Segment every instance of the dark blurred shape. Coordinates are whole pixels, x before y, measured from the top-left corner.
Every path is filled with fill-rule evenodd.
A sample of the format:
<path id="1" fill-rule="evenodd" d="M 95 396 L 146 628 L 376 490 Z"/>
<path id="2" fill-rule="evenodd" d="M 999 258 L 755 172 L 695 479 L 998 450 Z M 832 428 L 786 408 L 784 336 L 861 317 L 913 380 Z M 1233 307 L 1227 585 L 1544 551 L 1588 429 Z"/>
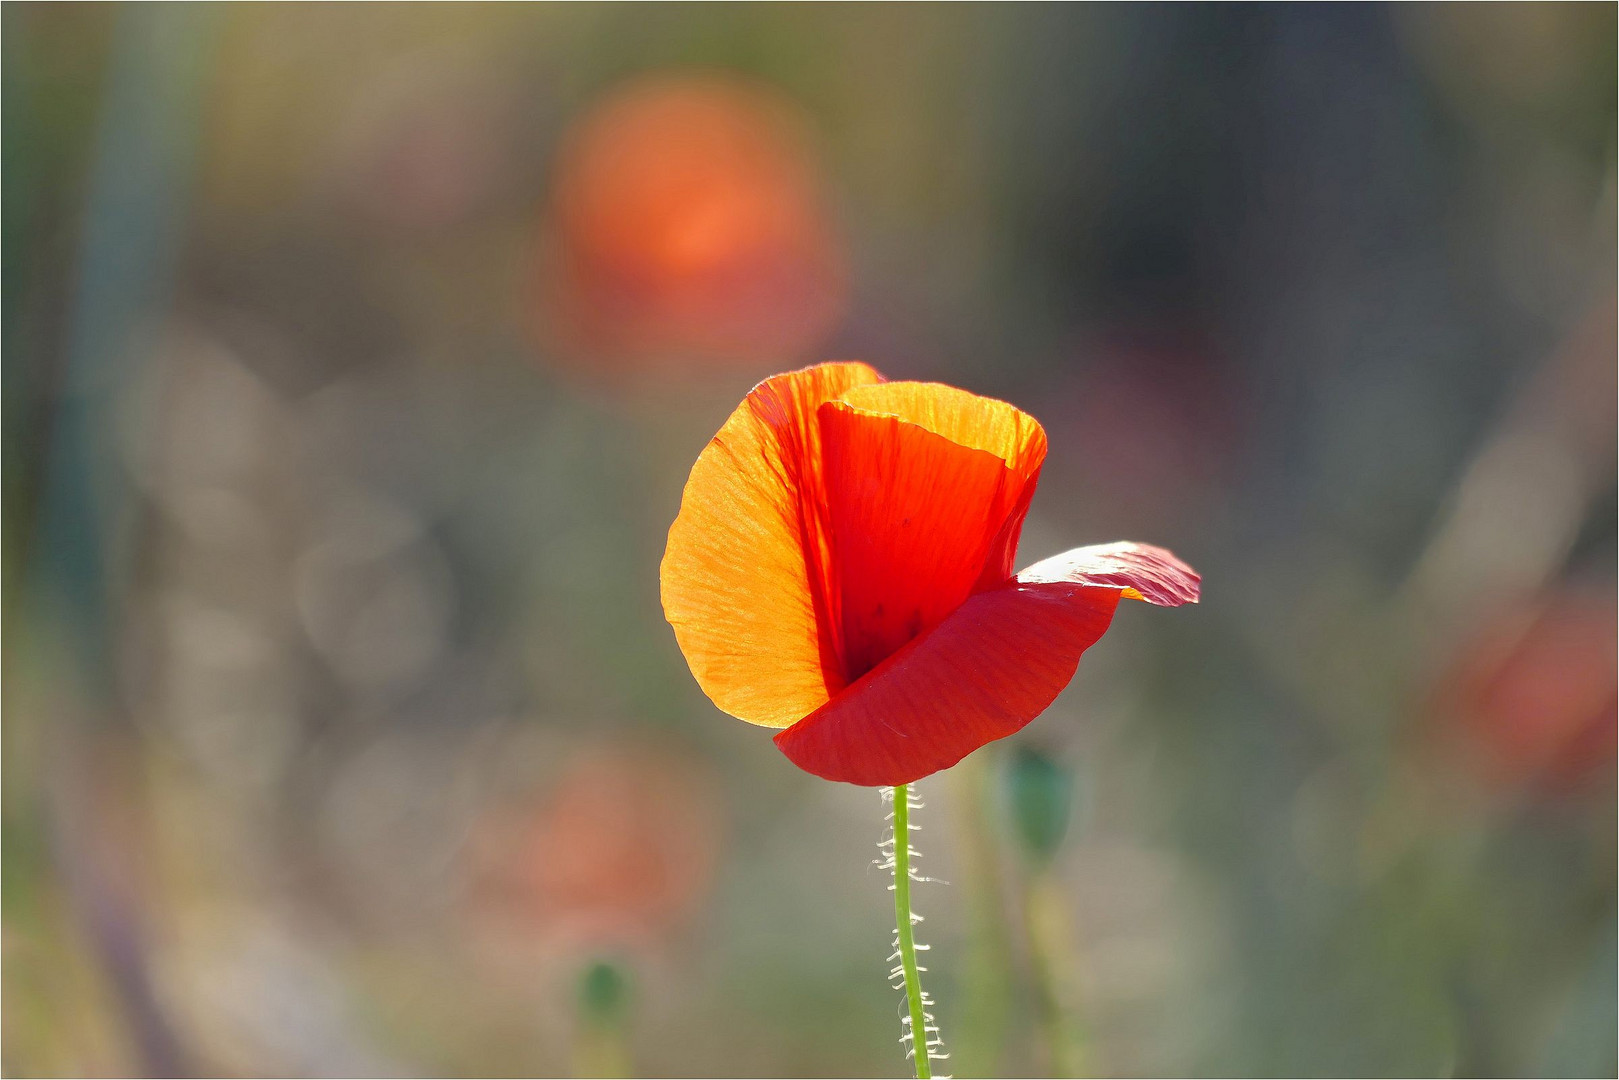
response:
<path id="1" fill-rule="evenodd" d="M 419 61 L 401 64 L 359 91 L 334 139 L 337 163 L 337 182 L 356 212 L 386 227 L 404 232 L 440 233 L 461 224 L 476 211 L 511 168 L 511 110 L 498 85 L 486 77 L 445 64 L 429 65 Z"/>
<path id="2" fill-rule="evenodd" d="M 1076 369 L 1049 413 L 1058 451 L 1082 470 L 1098 511 L 1153 529 L 1169 529 L 1193 508 L 1203 509 L 1219 500 L 1231 481 L 1245 426 L 1238 377 L 1197 330 L 1185 328 L 1117 326 L 1075 348 Z"/>
<path id="3" fill-rule="evenodd" d="M 1014 832 L 1025 854 L 1038 864 L 1048 862 L 1056 854 L 1068 829 L 1073 804 L 1073 778 L 1070 772 L 1042 751 L 1020 743 L 1008 758 L 1007 783 Z"/>
<path id="4" fill-rule="evenodd" d="M 1527 609 L 1517 605 L 1495 613 L 1465 645 L 1442 683 L 1437 706 L 1453 734 L 1465 740 L 1466 754 L 1487 782 L 1507 789 L 1527 788 L 1546 794 L 1571 794 L 1597 784 L 1611 785 L 1619 736 L 1615 718 L 1619 716 L 1619 633 L 1612 586 L 1583 591 L 1565 590 Z"/>
<path id="5" fill-rule="evenodd" d="M 845 260 L 825 205 L 820 172 L 803 120 L 793 106 L 763 85 L 722 77 L 659 77 L 635 84 L 609 97 L 577 123 L 559 153 L 539 269 L 539 328 L 546 350 L 575 365 L 636 370 L 715 365 L 790 367 L 826 335 L 845 308 Z"/>

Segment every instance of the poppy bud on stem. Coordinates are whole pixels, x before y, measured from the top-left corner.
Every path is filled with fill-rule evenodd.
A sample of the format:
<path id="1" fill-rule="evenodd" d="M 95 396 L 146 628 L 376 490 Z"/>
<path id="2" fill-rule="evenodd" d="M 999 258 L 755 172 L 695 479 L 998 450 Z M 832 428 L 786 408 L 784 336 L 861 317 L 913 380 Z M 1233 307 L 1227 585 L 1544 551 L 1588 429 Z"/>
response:
<path id="1" fill-rule="evenodd" d="M 626 1077 L 635 1075 L 630 1058 L 628 1031 L 630 987 L 628 973 L 614 962 L 604 959 L 592 963 L 582 973 L 577 986 L 580 1026 L 574 1051 L 574 1074 L 583 1077 Z"/>
<path id="2" fill-rule="evenodd" d="M 906 994 L 908 1013 L 901 1041 L 910 1043 L 910 1054 L 918 1080 L 931 1080 L 931 1062 L 948 1056 L 935 1050 L 943 1046 L 931 1014 L 924 1010 L 932 1001 L 921 988 L 919 974 L 924 969 L 917 964 L 916 952 L 928 948 L 915 942 L 914 925 L 922 919 L 912 913 L 910 902 L 910 882 L 927 880 L 913 875 L 912 857 L 918 854 L 910 846 L 910 810 L 922 808 L 920 801 L 913 801 L 909 784 L 882 789 L 884 800 L 892 803 L 892 837 L 883 846 L 890 850 L 885 866 L 892 869 L 894 879 L 890 888 L 895 894 L 896 929 L 895 953 L 889 958 L 900 962 L 889 974 L 900 981 Z M 917 1032 L 921 1032 L 919 1053 Z"/>
<path id="3" fill-rule="evenodd" d="M 1046 1064 L 1052 1076 L 1074 1076 L 1082 1074 L 1083 1033 L 1073 1012 L 1071 988 L 1074 952 L 1067 904 L 1052 867 L 1073 815 L 1074 774 L 1055 759 L 1028 744 L 1017 748 L 1008 760 L 1008 790 L 1013 832 L 1023 853 L 1025 929 L 1040 1025 L 1044 1030 L 1048 1056 Z"/>

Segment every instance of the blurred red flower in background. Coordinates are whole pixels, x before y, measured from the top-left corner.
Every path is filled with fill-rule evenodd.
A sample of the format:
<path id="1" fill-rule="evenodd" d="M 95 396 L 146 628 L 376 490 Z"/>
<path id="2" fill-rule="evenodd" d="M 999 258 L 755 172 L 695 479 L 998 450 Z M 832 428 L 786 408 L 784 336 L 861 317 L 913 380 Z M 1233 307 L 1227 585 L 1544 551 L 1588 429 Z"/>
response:
<path id="1" fill-rule="evenodd" d="M 553 944 L 585 951 L 648 944 L 665 936 L 696 909 L 712 878 L 719 846 L 719 814 L 710 794 L 712 787 L 697 769 L 668 754 L 600 747 L 577 757 L 542 798 L 498 811 L 483 823 L 472 845 L 480 900 L 490 909 Z"/>
<path id="2" fill-rule="evenodd" d="M 692 362 L 748 366 L 803 354 L 823 337 L 843 312 L 845 297 L 845 263 L 823 200 L 821 178 L 805 127 L 793 106 L 763 86 L 732 78 L 668 77 L 641 82 L 607 99 L 576 124 L 559 153 L 539 270 L 541 336 L 567 360 L 638 370 Z"/>
<path id="3" fill-rule="evenodd" d="M 973 749 L 1019 730 L 1047 707 L 1074 675 L 1080 655 L 1106 631 L 1121 596 L 1172 606 L 1197 600 L 1200 578 L 1165 550 L 1128 543 L 1070 550 L 1013 576 L 1013 558 L 1047 448 L 1040 423 L 1010 405 L 940 384 L 887 381 L 864 363 L 833 363 L 777 376 L 757 385 L 699 456 L 686 486 L 661 569 L 663 608 L 699 684 L 721 709 L 754 724 L 785 728 L 774 740 L 795 764 L 821 777 L 867 785 L 902 785 L 954 764 Z"/>
<path id="4" fill-rule="evenodd" d="M 1587 592 L 1564 591 L 1532 607 L 1517 604 L 1496 614 L 1468 641 L 1441 681 L 1436 703 L 1446 734 L 1465 742 L 1469 759 L 1487 781 L 1503 788 L 1526 787 L 1549 794 L 1568 794 L 1612 777 L 1619 737 L 1619 627 L 1612 588 Z"/>

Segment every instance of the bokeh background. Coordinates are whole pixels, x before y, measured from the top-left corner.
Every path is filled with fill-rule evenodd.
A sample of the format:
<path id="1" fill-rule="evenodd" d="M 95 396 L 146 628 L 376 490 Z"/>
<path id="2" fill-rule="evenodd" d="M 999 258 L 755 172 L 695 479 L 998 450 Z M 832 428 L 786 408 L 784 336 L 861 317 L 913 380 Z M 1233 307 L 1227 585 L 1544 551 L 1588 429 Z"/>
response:
<path id="1" fill-rule="evenodd" d="M 1123 538 L 1168 545 L 1204 572 L 1204 603 L 1172 612 L 1130 606 L 1045 717 L 922 785 L 923 939 L 934 945 L 927 978 L 956 1074 L 1615 1075 L 1615 6 L 1358 7 L 7 5 L 3 9 L 4 690 L 4 1069 L 10 1075 L 903 1075 L 896 996 L 885 981 L 893 908 L 873 860 L 884 825 L 876 792 L 814 780 L 702 697 L 659 612 L 656 568 L 690 462 L 755 380 L 838 357 L 1011 400 L 1042 419 L 1052 444 L 1023 557 Z"/>

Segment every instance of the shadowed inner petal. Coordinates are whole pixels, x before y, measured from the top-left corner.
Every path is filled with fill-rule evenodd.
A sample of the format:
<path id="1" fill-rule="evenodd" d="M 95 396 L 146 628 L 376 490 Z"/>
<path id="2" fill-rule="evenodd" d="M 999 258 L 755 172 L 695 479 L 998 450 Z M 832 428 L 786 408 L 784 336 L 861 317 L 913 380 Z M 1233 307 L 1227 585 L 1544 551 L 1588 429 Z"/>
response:
<path id="1" fill-rule="evenodd" d="M 970 596 L 1025 487 L 1024 480 L 996 453 L 962 444 L 896 416 L 874 414 L 837 399 L 819 408 L 828 525 L 840 608 L 845 675 L 854 680 L 940 622 Z"/>
<path id="2" fill-rule="evenodd" d="M 993 454 L 1002 460 L 1023 488 L 991 546 L 974 592 L 1001 586 L 1012 576 L 1016 547 L 1047 449 L 1046 436 L 1038 420 L 1007 403 L 939 383 L 902 381 L 853 386 L 836 399 L 867 413 L 893 415 L 960 445 Z"/>

